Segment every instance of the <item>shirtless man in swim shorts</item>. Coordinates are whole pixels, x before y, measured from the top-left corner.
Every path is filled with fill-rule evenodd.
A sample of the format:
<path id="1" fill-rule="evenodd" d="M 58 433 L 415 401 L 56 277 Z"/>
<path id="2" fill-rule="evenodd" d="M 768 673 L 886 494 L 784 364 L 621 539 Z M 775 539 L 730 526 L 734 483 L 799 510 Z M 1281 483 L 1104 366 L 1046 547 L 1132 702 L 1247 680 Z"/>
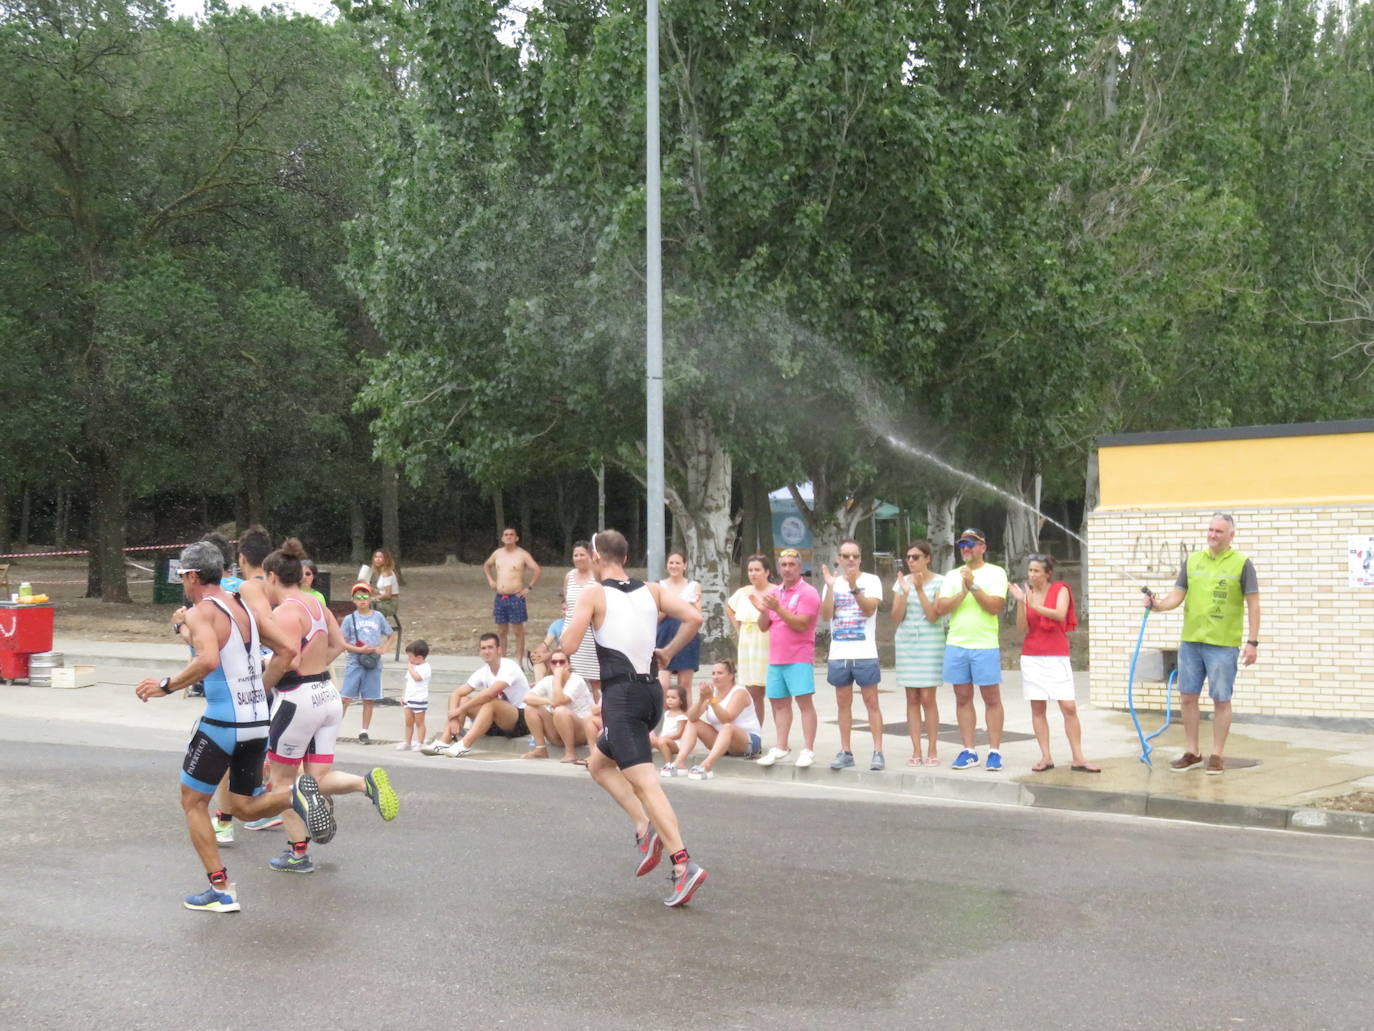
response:
<path id="1" fill-rule="evenodd" d="M 511 657 L 521 666 L 525 661 L 525 625 L 528 620 L 525 599 L 540 578 L 541 567 L 526 550 L 519 546 L 519 533 L 512 527 L 506 527 L 501 534 L 502 546 L 493 551 L 484 564 L 483 569 L 490 587 L 495 593 L 493 617 L 499 637 L 502 654 Z M 513 624 L 516 630 L 516 647 L 514 655 L 508 650 L 508 632 Z M 525 584 L 525 572 L 528 568 L 531 573 L 529 583 Z"/>

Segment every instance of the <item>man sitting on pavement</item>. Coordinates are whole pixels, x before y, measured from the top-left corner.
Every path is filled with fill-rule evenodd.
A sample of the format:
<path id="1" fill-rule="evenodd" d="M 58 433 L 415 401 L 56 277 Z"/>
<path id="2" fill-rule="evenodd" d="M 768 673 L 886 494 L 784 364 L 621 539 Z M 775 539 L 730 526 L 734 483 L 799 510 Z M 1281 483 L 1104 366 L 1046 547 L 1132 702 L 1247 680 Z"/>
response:
<path id="1" fill-rule="evenodd" d="M 528 735 L 528 729 L 524 712 L 524 698 L 530 687 L 526 677 L 515 662 L 502 656 L 500 638 L 496 633 L 486 633 L 480 637 L 479 650 L 483 663 L 451 697 L 448 713 L 448 725 L 437 739 L 420 749 L 425 755 L 444 754 L 457 758 L 471 751 L 475 742 L 487 732 L 513 738 Z M 471 726 L 464 734 L 463 726 L 470 718 Z"/>

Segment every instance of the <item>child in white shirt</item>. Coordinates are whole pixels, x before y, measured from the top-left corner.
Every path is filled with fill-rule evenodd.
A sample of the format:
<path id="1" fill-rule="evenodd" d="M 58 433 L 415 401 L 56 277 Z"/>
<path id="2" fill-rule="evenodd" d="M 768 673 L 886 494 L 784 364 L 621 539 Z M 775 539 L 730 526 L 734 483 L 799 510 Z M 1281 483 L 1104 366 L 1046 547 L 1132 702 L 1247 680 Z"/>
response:
<path id="1" fill-rule="evenodd" d="M 403 698 L 405 730 L 405 739 L 395 747 L 399 750 L 419 751 L 426 737 L 425 716 L 427 709 L 432 671 L 427 659 L 429 652 L 427 642 L 418 639 L 407 645 L 406 650 L 409 665 L 405 671 Z"/>

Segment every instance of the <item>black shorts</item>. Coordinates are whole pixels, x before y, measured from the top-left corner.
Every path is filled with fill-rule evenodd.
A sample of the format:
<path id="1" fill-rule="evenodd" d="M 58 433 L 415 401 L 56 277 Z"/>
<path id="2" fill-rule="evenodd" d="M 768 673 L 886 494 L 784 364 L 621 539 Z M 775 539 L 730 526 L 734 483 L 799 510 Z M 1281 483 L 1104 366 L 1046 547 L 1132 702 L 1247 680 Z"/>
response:
<path id="1" fill-rule="evenodd" d="M 602 681 L 602 714 L 603 728 L 596 741 L 596 747 L 622 769 L 653 761 L 650 733 L 659 724 L 664 712 L 663 691 L 656 680 L 633 680 L 617 678 Z"/>
<path id="2" fill-rule="evenodd" d="M 516 724 L 509 730 L 502 730 L 494 719 L 484 736 L 499 736 L 509 738 L 516 738 L 529 735 L 529 731 L 525 716 L 524 708 L 518 708 Z"/>
<path id="3" fill-rule="evenodd" d="M 262 734 L 249 740 L 239 740 L 238 728 L 201 718 L 184 757 L 181 783 L 202 794 L 212 794 L 227 770 L 229 775 L 228 788 L 232 794 L 251 797 L 262 791 L 262 771 L 267 748 L 267 739 L 263 730 L 255 726 L 252 733 Z"/>

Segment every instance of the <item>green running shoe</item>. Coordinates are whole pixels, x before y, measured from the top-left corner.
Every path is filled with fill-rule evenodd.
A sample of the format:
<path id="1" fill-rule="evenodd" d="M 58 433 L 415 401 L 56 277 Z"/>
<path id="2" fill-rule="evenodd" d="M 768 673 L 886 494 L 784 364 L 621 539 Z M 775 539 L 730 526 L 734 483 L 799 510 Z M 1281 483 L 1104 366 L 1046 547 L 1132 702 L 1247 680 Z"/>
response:
<path id="1" fill-rule="evenodd" d="M 398 796 L 390 784 L 386 771 L 381 768 L 375 768 L 364 776 L 367 797 L 376 805 L 384 821 L 391 821 L 397 816 L 399 808 Z"/>

